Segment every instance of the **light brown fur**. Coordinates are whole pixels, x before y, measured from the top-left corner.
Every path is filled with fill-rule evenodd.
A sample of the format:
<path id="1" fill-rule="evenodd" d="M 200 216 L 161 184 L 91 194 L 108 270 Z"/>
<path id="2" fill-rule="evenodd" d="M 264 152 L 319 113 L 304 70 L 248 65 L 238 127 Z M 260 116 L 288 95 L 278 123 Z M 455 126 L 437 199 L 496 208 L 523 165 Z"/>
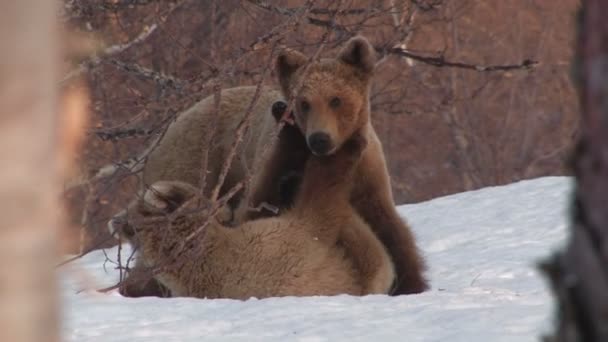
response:
<path id="1" fill-rule="evenodd" d="M 364 139 L 360 137 L 352 140 L 341 151 L 329 157 L 314 157 L 307 162 L 300 190 L 291 209 L 277 217 L 267 218 L 247 222 L 236 228 L 228 228 L 213 220 L 207 227 L 201 240 L 192 246 L 194 254 L 190 255 L 176 268 L 169 267 L 156 277 L 175 296 L 246 299 L 252 297 L 322 295 L 387 293 L 395 277 L 390 258 L 382 245 L 349 203 L 349 195 L 352 186 L 354 169 L 364 145 Z M 172 224 L 146 223 L 148 219 L 171 215 L 177 204 L 180 212 L 186 213 L 188 208 L 179 207 L 180 203 L 196 204 L 190 200 L 198 190 L 184 182 L 162 181 L 154 184 L 140 200 L 136 200 L 125 212 L 114 219 L 113 225 L 124 236 L 140 248 L 140 258 L 146 266 L 154 267 L 171 258 L 171 254 L 200 224 L 206 214 L 199 211 L 193 215 L 173 217 Z"/>
<path id="2" fill-rule="evenodd" d="M 266 202 L 279 207 L 285 207 L 277 195 L 277 186 L 283 175 L 295 170 L 300 172 L 308 153 L 305 138 L 316 131 L 325 131 L 332 139 L 332 154 L 356 131 L 362 131 L 369 143 L 356 172 L 356 184 L 351 195 L 351 202 L 388 250 L 395 264 L 397 279 L 394 294 L 419 293 L 429 288 L 423 276 L 424 263 L 416 247 L 415 240 L 409 228 L 396 211 L 382 146 L 370 122 L 369 91 L 375 60 L 374 52 L 366 40 L 359 37 L 350 41 L 337 58 L 313 62 L 307 75 L 302 74 L 304 64 L 309 59 L 297 51 L 284 51 L 277 60 L 277 69 L 282 90 L 286 97 L 293 96 L 297 99 L 310 101 L 312 109 L 305 118 L 297 105 L 295 118 L 301 130 L 285 127 L 281 139 L 290 142 L 284 146 L 271 152 L 268 159 L 262 160 L 259 153 L 270 140 L 270 131 L 275 122 L 269 112 L 272 103 L 283 98 L 278 92 L 265 88 L 253 112 L 252 124 L 243 143 L 244 149 L 239 150 L 221 193 L 241 180 L 255 162 L 261 172 L 254 180 L 251 196 L 239 206 L 239 219 L 251 219 L 268 216 L 267 212 L 252 212 L 246 209 Z M 163 180 L 180 180 L 199 187 L 201 158 L 213 113 L 213 97 L 209 97 L 182 114 L 151 153 L 144 168 L 144 180 L 147 185 Z M 245 113 L 256 87 L 240 87 L 223 90 L 218 128 L 209 157 L 209 174 L 205 193 L 208 197 L 210 187 L 215 185 L 218 173 L 234 136 L 235 129 Z M 123 293 L 136 296 L 155 293 L 139 291 L 137 284 Z M 335 95 L 342 99 L 341 107 L 334 109 L 328 104 Z M 304 86 L 300 93 L 292 94 L 294 88 L 301 80 Z M 233 206 L 241 200 L 243 194 L 237 194 Z"/>
<path id="3" fill-rule="evenodd" d="M 142 195 L 150 185 L 160 181 L 181 181 L 200 188 L 203 151 L 208 150 L 207 176 L 204 195 L 209 197 L 217 182 L 223 164 L 236 137 L 235 133 L 238 126 L 244 118 L 255 96 L 256 86 L 245 86 L 222 90 L 220 98 L 220 105 L 217 122 L 213 126 L 213 120 L 216 116 L 214 95 L 202 100 L 178 116 L 161 139 L 150 146 L 143 170 L 143 182 Z M 243 140 L 238 146 L 237 152 L 219 194 L 220 196 L 244 179 L 248 172 L 265 164 L 262 151 L 270 143 L 272 130 L 276 128 L 276 120 L 270 115 L 272 104 L 282 98 L 280 92 L 267 88 L 263 88 L 251 112 L 250 126 L 243 136 Z M 168 296 L 167 291 L 153 280 L 136 282 L 128 282 L 119 290 L 123 295 L 131 297 L 150 296 Z M 295 156 L 279 161 L 272 160 L 277 169 L 287 169 L 296 167 L 290 165 L 299 156 Z M 241 201 L 244 191 L 239 191 L 230 202 L 232 209 L 236 209 Z M 276 187 L 267 190 L 268 200 L 276 203 Z M 245 202 L 238 212 L 244 216 L 250 211 Z M 137 272 L 142 266 L 136 261 L 132 272 Z M 211 145 L 206 144 L 208 138 L 212 133 L 213 137 Z M 297 162 L 297 167 L 301 169 L 304 162 Z"/>
<path id="4" fill-rule="evenodd" d="M 208 172 L 204 194 L 208 196 L 217 182 L 221 168 L 235 139 L 237 127 L 244 117 L 254 97 L 256 87 L 248 86 L 222 90 L 218 120 L 216 125 L 212 125 L 215 112 L 214 96 L 209 96 L 179 115 L 169 127 L 165 135 L 158 143 L 153 145 L 143 169 L 144 184 L 148 186 L 158 181 L 178 180 L 196 186 L 200 185 L 203 150 L 208 148 L 209 152 L 207 167 Z M 276 125 L 270 113 L 271 107 L 274 102 L 282 99 L 282 94 L 269 88 L 263 88 L 251 114 L 250 127 L 245 134 L 222 187 L 222 194 L 246 177 L 247 172 L 262 163 L 261 153 L 264 147 L 270 143 L 271 134 Z M 206 146 L 207 138 L 213 135 L 212 146 Z M 235 196 L 234 207 L 243 194 Z"/>
<path id="5" fill-rule="evenodd" d="M 331 148 L 324 154 L 330 154 L 340 150 L 343 143 L 358 131 L 362 131 L 369 143 L 357 168 L 354 187 L 351 196 L 351 203 L 365 220 L 388 250 L 394 262 L 397 275 L 394 294 L 420 293 L 429 287 L 423 276 L 424 263 L 416 246 L 414 237 L 410 229 L 397 213 L 392 195 L 389 176 L 381 144 L 370 121 L 370 112 L 369 93 L 376 60 L 374 49 L 365 38 L 355 37 L 348 42 L 337 58 L 314 61 L 309 65 L 306 75 L 304 66 L 308 59 L 298 51 L 286 50 L 277 58 L 277 69 L 282 90 L 286 98 L 295 98 L 296 104 L 294 113 L 296 122 L 312 149 L 311 136 L 315 133 L 324 133 L 329 139 Z M 266 200 L 264 195 L 259 193 L 257 199 L 261 201 Z M 295 89 L 301 83 L 301 89 Z"/>

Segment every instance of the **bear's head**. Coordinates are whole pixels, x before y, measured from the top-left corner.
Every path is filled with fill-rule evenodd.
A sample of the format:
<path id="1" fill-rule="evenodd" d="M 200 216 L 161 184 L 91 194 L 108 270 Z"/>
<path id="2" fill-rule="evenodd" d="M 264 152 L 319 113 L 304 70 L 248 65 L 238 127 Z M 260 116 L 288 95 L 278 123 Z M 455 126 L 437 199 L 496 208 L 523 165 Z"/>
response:
<path id="1" fill-rule="evenodd" d="M 285 98 L 295 98 L 294 114 L 295 122 L 304 135 L 310 151 L 316 155 L 330 155 L 340 148 L 344 142 L 368 123 L 370 115 L 369 93 L 376 62 L 376 55 L 374 49 L 364 37 L 355 37 L 350 39 L 336 58 L 324 59 L 317 61 L 313 61 L 307 66 L 308 58 L 300 52 L 293 50 L 285 50 L 277 57 L 276 66 L 280 85 Z"/>
<path id="2" fill-rule="evenodd" d="M 195 186 L 179 181 L 158 181 L 152 185 L 140 196 L 131 202 L 127 208 L 113 217 L 108 223 L 110 234 L 121 237 L 129 242 L 135 247 L 139 247 L 139 238 L 142 231 L 166 228 L 170 222 L 175 224 L 186 220 L 196 225 L 196 221 L 206 219 L 206 212 L 200 209 L 209 207 L 210 203 L 205 199 L 194 200 L 199 191 Z M 230 222 L 232 215 L 232 210 L 227 206 L 222 206 L 215 218 L 221 222 Z"/>

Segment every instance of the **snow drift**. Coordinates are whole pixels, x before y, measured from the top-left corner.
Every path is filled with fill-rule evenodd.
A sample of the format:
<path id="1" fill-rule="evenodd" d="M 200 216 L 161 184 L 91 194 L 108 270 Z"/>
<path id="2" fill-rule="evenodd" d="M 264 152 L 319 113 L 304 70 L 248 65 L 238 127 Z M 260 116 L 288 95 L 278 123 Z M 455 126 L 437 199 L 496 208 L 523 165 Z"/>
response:
<path id="1" fill-rule="evenodd" d="M 102 294 L 93 290 L 116 283 L 118 276 L 113 264 L 106 262 L 104 252 L 112 259 L 116 260 L 117 248 L 93 252 L 61 269 L 62 292 L 64 321 L 63 332 L 65 341 L 95 341 L 311 341 L 467 341 L 538 341 L 540 335 L 551 327 L 553 305 L 546 283 L 535 266 L 566 240 L 571 179 L 564 177 L 549 177 L 453 195 L 418 204 L 401 206 L 399 210 L 412 226 L 429 266 L 427 274 L 432 286 L 431 290 L 423 294 L 397 297 L 379 296 L 356 297 L 352 296 L 254 299 L 246 301 L 181 298 L 162 299 L 152 298 L 124 298 L 115 292 Z"/>

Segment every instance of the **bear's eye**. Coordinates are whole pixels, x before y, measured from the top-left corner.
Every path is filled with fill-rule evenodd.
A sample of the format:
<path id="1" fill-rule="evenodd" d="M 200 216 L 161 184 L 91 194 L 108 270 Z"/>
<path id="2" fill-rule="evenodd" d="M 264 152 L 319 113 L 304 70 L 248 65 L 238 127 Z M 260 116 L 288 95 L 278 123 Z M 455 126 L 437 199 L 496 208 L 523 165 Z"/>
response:
<path id="1" fill-rule="evenodd" d="M 311 107 L 309 102 L 305 100 L 301 100 L 299 103 L 300 110 L 302 114 L 305 114 L 309 112 Z"/>
<path id="2" fill-rule="evenodd" d="M 332 97 L 329 103 L 331 107 L 335 109 L 339 107 L 341 104 L 341 99 L 337 97 Z"/>

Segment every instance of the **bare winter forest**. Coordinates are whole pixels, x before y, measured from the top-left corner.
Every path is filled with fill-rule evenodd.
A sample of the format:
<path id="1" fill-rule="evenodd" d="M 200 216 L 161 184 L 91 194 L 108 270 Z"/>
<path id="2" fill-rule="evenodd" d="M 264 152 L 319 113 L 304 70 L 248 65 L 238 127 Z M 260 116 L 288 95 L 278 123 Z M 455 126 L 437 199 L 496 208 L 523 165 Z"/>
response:
<path id="1" fill-rule="evenodd" d="M 570 62 L 573 49 L 573 26 L 577 0 L 535 1 L 460 1 L 434 0 L 404 1 L 165 1 L 143 0 L 89 1 L 70 0 L 64 3 L 60 19 L 73 31 L 66 43 L 72 62 L 65 66 L 62 87 L 66 89 L 84 82 L 90 89 L 90 118 L 84 152 L 79 157 L 79 175 L 66 185 L 65 195 L 70 203 L 71 220 L 75 230 L 86 229 L 72 246 L 83 243 L 86 248 L 106 244 L 107 236 L 103 228 L 109 216 L 124 204 L 137 187 L 136 178 L 125 162 L 138 155 L 151 140 L 160 134 L 177 114 L 220 88 L 260 84 L 277 86 L 271 60 L 282 47 L 292 47 L 311 54 L 318 50 L 321 56 L 331 56 L 349 38 L 359 33 L 368 37 L 382 58 L 375 78 L 372 95 L 373 123 L 384 145 L 392 178 L 393 191 L 397 203 L 413 203 L 448 194 L 540 176 L 568 174 L 566 162 L 578 130 L 577 103 L 570 79 Z M 125 167 L 111 177 L 97 177 L 99 169 L 112 164 Z"/>
<path id="2" fill-rule="evenodd" d="M 358 34 L 368 38 L 379 57 L 371 94 L 372 122 L 383 144 L 390 172 L 394 197 L 398 204 L 419 202 L 449 194 L 543 176 L 573 174 L 576 181 L 572 198 L 570 234 L 565 248 L 542 266 L 556 298 L 556 332 L 545 341 L 605 341 L 608 337 L 608 308 L 606 264 L 606 196 L 608 185 L 606 98 L 608 23 L 604 18 L 608 4 L 599 0 L 484 0 L 384 0 L 380 1 L 136 0 L 24 0 L 0 3 L 0 43 L 4 46 L 0 68 L 0 142 L 3 225 L 0 234 L 0 323 L 0 339 L 14 341 L 59 341 L 60 313 L 55 269 L 95 249 L 116 244 L 105 228 L 109 218 L 124 208 L 141 187 L 139 175 L 147 153 L 181 112 L 206 97 L 213 96 L 218 109 L 221 89 L 244 85 L 278 87 L 273 63 L 281 49 L 292 48 L 314 57 L 334 56 L 346 41 Z M 220 208 L 238 189 L 218 198 L 219 184 L 211 197 L 211 208 Z M 186 239 L 190 242 L 203 230 L 204 224 Z M 59 263 L 56 255 L 75 254 Z M 120 279 L 126 274 L 118 255 Z M 237 129 L 234 146 L 244 133 Z M 207 221 L 217 212 L 205 212 Z M 247 121 L 238 124 L 246 131 Z M 224 160 L 223 171 L 231 165 Z"/>

